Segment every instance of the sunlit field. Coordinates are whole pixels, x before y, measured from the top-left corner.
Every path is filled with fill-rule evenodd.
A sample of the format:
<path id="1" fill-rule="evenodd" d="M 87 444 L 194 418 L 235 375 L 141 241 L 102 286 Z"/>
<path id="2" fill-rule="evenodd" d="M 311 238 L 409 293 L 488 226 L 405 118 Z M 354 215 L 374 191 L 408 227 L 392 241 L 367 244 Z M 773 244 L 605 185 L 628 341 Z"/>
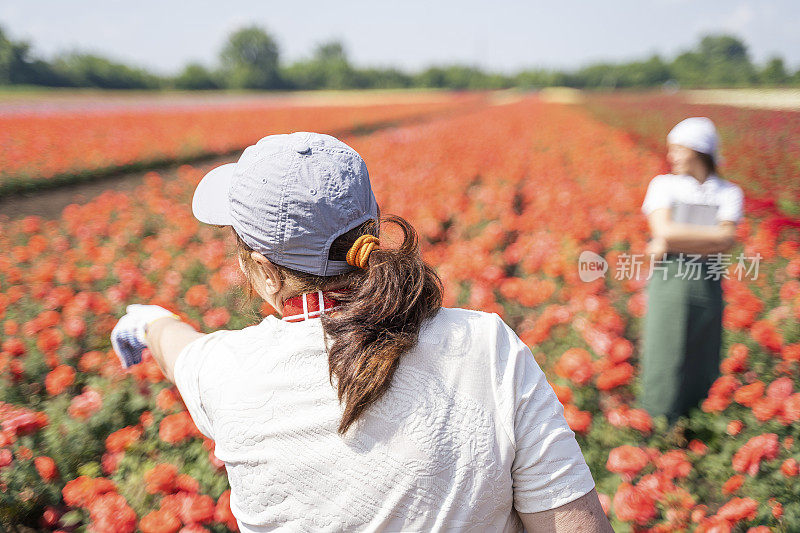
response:
<path id="1" fill-rule="evenodd" d="M 693 103 L 683 93 L 597 94 L 561 97 L 532 93 L 437 93 L 430 98 L 334 103 L 242 101 L 164 105 L 140 97 L 133 103 L 96 104 L 92 109 L 41 102 L 20 107 L 19 99 L 7 99 L 0 109 L 0 187 L 50 180 L 90 179 L 104 172 L 239 150 L 268 134 L 307 130 L 335 134 L 364 156 L 381 211 L 405 216 L 419 231 L 423 253 L 445 282 L 445 305 L 499 313 L 529 346 L 557 394 L 594 477 L 602 503 L 616 531 L 796 531 L 800 520 L 800 373 L 800 147 L 800 113 Z M 33 216 L 0 220 L 0 525 L 67 531 L 82 527 L 118 532 L 236 531 L 227 479 L 212 442 L 199 433 L 179 397 L 146 350 L 144 363 L 123 371 L 108 336 L 128 303 L 151 303 L 169 307 L 201 331 L 242 328 L 273 312 L 267 304 L 240 307 L 240 274 L 229 233 L 198 223 L 191 214 L 191 194 L 209 166 L 195 161 L 169 173 L 154 168 L 134 192 L 109 191 L 85 203 L 70 205 L 51 220 Z M 665 171 L 665 135 L 682 117 L 712 117 L 722 134 L 723 176 L 745 189 L 745 213 L 732 254 L 761 255 L 757 273 L 740 274 L 732 264 L 723 282 L 725 298 L 721 373 L 703 404 L 680 422 L 690 436 L 686 441 L 634 405 L 643 317 L 647 308 L 645 267 L 639 275 L 619 276 L 626 256 L 643 253 L 650 233 L 640 208 L 650 178 Z M 578 257 L 589 250 L 609 261 L 606 276 L 586 283 L 579 278 Z"/>
<path id="2" fill-rule="evenodd" d="M 216 93 L 206 95 L 170 94 L 155 97 L 144 94 L 115 94 L 100 96 L 84 92 L 67 91 L 48 97 L 39 93 L 0 95 L 0 193 L 39 188 L 94 178 L 114 171 L 146 168 L 172 161 L 192 160 L 204 156 L 226 154 L 255 142 L 263 136 L 284 131 L 313 129 L 343 134 L 444 113 L 457 106 L 467 106 L 482 99 L 482 96 L 439 94 L 435 92 L 398 91 L 380 91 L 366 94 L 355 92 L 285 93 L 263 96 L 244 93 L 231 95 Z"/>

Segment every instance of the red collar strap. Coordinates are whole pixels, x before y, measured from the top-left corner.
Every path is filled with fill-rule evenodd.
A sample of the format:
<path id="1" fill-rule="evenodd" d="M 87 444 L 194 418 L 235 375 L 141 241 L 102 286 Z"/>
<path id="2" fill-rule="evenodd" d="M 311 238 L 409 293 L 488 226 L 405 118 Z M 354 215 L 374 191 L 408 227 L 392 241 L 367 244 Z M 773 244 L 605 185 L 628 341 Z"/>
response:
<path id="1" fill-rule="evenodd" d="M 334 291 L 323 291 L 309 292 L 289 298 L 284 303 L 282 321 L 295 322 L 303 321 L 310 318 L 317 318 L 326 312 L 334 310 L 340 307 L 340 302 L 329 295 L 334 292 L 347 292 L 352 289 L 338 289 Z"/>

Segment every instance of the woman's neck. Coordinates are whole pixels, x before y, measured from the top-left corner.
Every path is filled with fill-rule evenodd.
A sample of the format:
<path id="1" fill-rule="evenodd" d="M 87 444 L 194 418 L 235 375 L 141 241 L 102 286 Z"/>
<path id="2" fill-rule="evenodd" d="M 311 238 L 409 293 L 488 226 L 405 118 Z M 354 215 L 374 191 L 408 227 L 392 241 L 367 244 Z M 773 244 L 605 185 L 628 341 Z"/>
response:
<path id="1" fill-rule="evenodd" d="M 711 177 L 712 173 L 705 170 L 695 171 L 687 173 L 697 180 L 701 184 Z"/>
<path id="2" fill-rule="evenodd" d="M 286 295 L 281 295 L 281 306 L 288 300 L 296 296 L 301 296 L 305 293 L 315 293 L 317 290 L 311 289 L 306 291 L 296 290 L 288 290 Z M 321 289 L 324 293 L 336 291 L 342 289 L 346 287 L 346 283 L 341 283 L 334 287 L 328 287 Z"/>

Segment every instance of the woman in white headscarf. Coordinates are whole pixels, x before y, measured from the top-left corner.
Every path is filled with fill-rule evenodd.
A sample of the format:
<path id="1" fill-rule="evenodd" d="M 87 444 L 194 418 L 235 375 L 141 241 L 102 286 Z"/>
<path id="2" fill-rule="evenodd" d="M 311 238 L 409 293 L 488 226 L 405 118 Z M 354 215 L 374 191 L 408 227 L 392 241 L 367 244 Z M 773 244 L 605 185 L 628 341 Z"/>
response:
<path id="1" fill-rule="evenodd" d="M 721 282 L 722 272 L 731 261 L 730 250 L 735 243 L 735 227 L 742 217 L 743 195 L 741 187 L 718 176 L 718 136 L 712 121 L 705 117 L 693 117 L 680 121 L 667 136 L 668 158 L 673 173 L 655 176 L 650 183 L 641 209 L 647 217 L 652 236 L 646 251 L 655 262 L 648 283 L 648 309 L 644 323 L 639 402 L 652 416 L 664 415 L 670 424 L 686 414 L 704 398 L 719 372 L 723 304 Z"/>

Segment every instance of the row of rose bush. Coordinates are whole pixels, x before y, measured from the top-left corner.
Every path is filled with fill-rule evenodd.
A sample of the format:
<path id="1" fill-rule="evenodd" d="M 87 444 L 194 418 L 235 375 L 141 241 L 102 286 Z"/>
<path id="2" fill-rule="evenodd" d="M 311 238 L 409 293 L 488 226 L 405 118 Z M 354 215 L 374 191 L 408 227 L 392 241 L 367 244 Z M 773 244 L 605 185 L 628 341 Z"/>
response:
<path id="1" fill-rule="evenodd" d="M 445 279 L 445 304 L 497 312 L 514 327 L 548 375 L 591 468 L 602 501 L 617 530 L 724 531 L 748 527 L 790 531 L 800 518 L 797 466 L 800 293 L 797 235 L 791 227 L 776 228 L 750 212 L 739 228 L 740 251 L 764 256 L 757 280 L 726 278 L 722 375 L 701 407 L 681 422 L 694 434 L 688 442 L 666 432 L 665 422 L 635 407 L 640 322 L 646 310 L 645 272 L 626 280 L 611 276 L 629 253 L 642 253 L 649 234 L 639 210 L 648 180 L 662 168 L 662 154 L 643 149 L 631 136 L 595 120 L 579 109 L 540 102 L 533 96 L 515 104 L 483 108 L 437 120 L 344 139 L 365 157 L 381 209 L 407 217 L 420 231 L 424 255 Z M 86 524 L 103 531 L 104 520 L 115 520 L 119 531 L 233 530 L 227 479 L 210 442 L 198 433 L 175 391 L 151 359 L 124 372 L 109 346 L 108 334 L 128 303 L 157 303 L 175 310 L 199 329 L 240 328 L 273 311 L 267 306 L 241 308 L 238 304 L 240 276 L 228 234 L 198 223 L 191 215 L 190 196 L 206 168 L 185 166 L 169 177 L 152 173 L 135 193 L 107 192 L 87 204 L 68 206 L 59 220 L 23 219 L 0 227 L 0 314 L 4 333 L 0 357 L 2 413 L 0 520 L 38 522 L 50 529 Z M 592 250 L 609 260 L 609 275 L 590 283 L 580 281 L 576 262 L 582 250 Z"/>
<path id="2" fill-rule="evenodd" d="M 453 94 L 441 99 L 400 104 L 381 104 L 341 106 L 295 106 L 279 105 L 268 99 L 262 104 L 256 100 L 238 103 L 172 107 L 105 108 L 92 113 L 85 110 L 41 111 L 7 114 L 0 113 L 0 193 L 86 179 L 112 171 L 145 167 L 172 161 L 183 161 L 208 155 L 226 154 L 244 147 L 271 133 L 311 130 L 343 133 L 379 127 L 392 123 L 454 111 L 484 103 L 485 94 Z"/>

